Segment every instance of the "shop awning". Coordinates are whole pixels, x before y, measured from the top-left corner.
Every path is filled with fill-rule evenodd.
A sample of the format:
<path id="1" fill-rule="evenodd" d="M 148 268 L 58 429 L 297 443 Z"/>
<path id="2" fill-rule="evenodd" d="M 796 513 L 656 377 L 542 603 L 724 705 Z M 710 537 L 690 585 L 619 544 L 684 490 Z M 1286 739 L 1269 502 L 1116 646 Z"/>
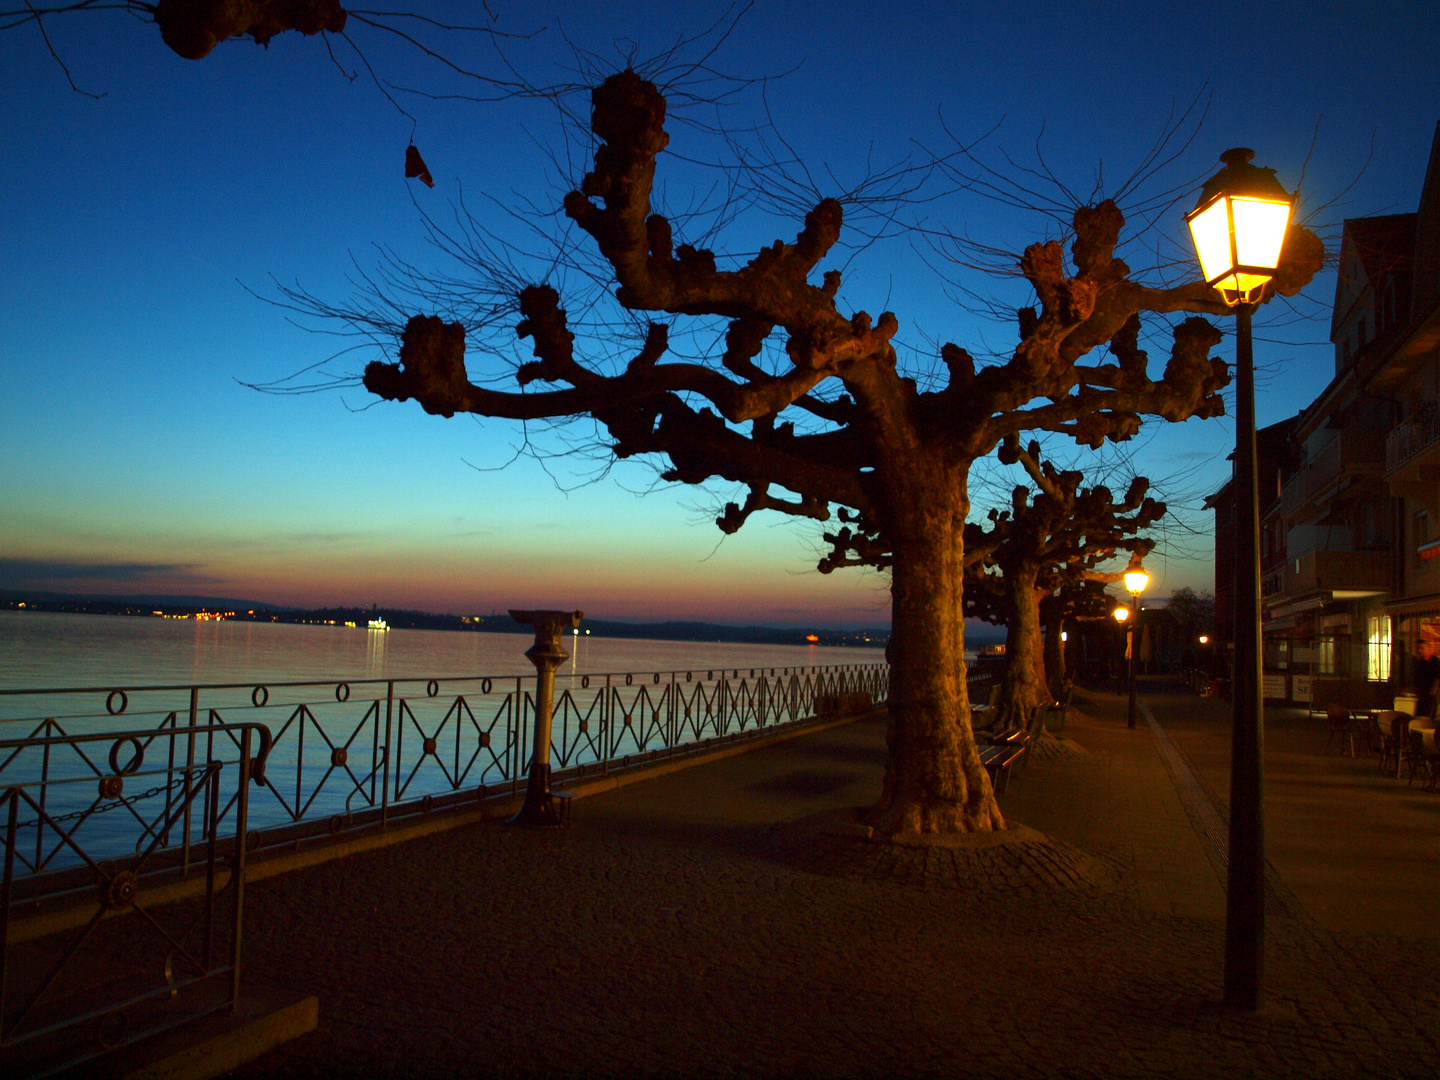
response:
<path id="1" fill-rule="evenodd" d="M 1433 614 L 1440 615 L 1440 593 L 1433 593 L 1422 596 L 1410 598 L 1403 598 L 1387 602 L 1384 606 L 1387 613 L 1392 616 L 1398 617 Z"/>

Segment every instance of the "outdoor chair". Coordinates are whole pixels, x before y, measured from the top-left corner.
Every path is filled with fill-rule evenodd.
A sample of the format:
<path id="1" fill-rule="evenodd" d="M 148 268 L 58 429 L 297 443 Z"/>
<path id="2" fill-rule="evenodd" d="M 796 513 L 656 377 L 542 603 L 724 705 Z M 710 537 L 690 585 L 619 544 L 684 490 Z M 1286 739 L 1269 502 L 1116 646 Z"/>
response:
<path id="1" fill-rule="evenodd" d="M 1407 787 L 1412 785 L 1417 772 L 1425 780 L 1424 787 L 1428 790 L 1434 790 L 1436 785 L 1436 762 L 1433 756 L 1426 753 L 1423 733 L 1418 730 L 1408 730 L 1406 743 L 1402 751 L 1402 761 L 1407 769 Z"/>
<path id="2" fill-rule="evenodd" d="M 1397 711 L 1391 718 L 1389 728 L 1384 737 L 1379 767 L 1380 772 L 1387 772 L 1392 763 L 1398 779 L 1402 750 L 1408 743 L 1410 717 Z"/>
<path id="3" fill-rule="evenodd" d="M 1397 714 L 1394 710 L 1381 710 L 1376 713 L 1367 715 L 1361 723 L 1361 732 L 1364 737 L 1367 754 L 1384 754 L 1385 734 L 1389 729 L 1390 723 Z"/>
<path id="4" fill-rule="evenodd" d="M 1406 693 L 1404 694 L 1396 695 L 1393 700 L 1393 710 L 1411 716 L 1415 715 L 1418 699 L 1417 695 Z"/>
<path id="5" fill-rule="evenodd" d="M 1354 757 L 1356 726 L 1347 707 L 1340 704 L 1331 704 L 1326 707 L 1328 727 L 1328 736 L 1325 752 L 1328 753 L 1332 744 L 1337 742 L 1341 754 L 1345 753 L 1347 740 L 1349 744 L 1350 755 Z"/>

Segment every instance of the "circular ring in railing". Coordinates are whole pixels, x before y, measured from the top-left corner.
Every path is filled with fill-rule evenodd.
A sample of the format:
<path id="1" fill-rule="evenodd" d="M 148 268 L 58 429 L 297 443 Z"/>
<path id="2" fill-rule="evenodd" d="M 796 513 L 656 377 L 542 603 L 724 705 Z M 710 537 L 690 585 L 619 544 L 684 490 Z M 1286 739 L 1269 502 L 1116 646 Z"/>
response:
<path id="1" fill-rule="evenodd" d="M 437 739 L 433 737 L 426 737 L 423 741 L 423 752 L 427 755 L 432 755 L 436 754 L 437 744 Z"/>
<path id="2" fill-rule="evenodd" d="M 96 1019 L 94 1027 L 95 1042 L 105 1050 L 111 1050 L 121 1045 L 128 1034 L 129 1020 L 127 1013 L 121 1008 L 102 1015 Z"/>
<path id="3" fill-rule="evenodd" d="M 427 682 L 426 689 L 426 693 L 427 697 L 433 698 L 438 695 L 439 687 L 438 681 L 432 679 Z"/>
<path id="4" fill-rule="evenodd" d="M 653 675 L 653 682 L 658 685 L 661 681 L 661 676 L 658 672 Z"/>
<path id="5" fill-rule="evenodd" d="M 434 800 L 432 795 L 426 794 L 421 801 L 421 808 L 423 812 L 428 813 L 432 810 L 433 806 Z"/>
<path id="6" fill-rule="evenodd" d="M 347 748 L 341 747 L 332 748 L 331 761 L 332 767 L 338 768 L 342 768 L 346 766 L 348 761 L 348 752 Z"/>
<path id="7" fill-rule="evenodd" d="M 337 701 L 342 702 L 348 701 L 350 694 L 350 688 L 348 683 L 342 683 L 338 684 L 335 690 L 335 696 Z"/>
<path id="8" fill-rule="evenodd" d="M 488 748 L 491 744 L 491 733 L 487 731 L 479 733 L 479 744 L 481 748 Z"/>
<path id="9" fill-rule="evenodd" d="M 625 677 L 625 683 L 627 686 L 632 685 L 633 681 L 633 675 L 627 673 Z"/>
<path id="10" fill-rule="evenodd" d="M 623 726 L 628 727 L 632 726 L 631 714 L 625 713 L 623 719 Z"/>
<path id="11" fill-rule="evenodd" d="M 344 821 L 343 816 L 336 814 L 330 817 L 328 823 L 328 829 L 331 834 L 337 834 L 343 829 Z"/>
<path id="12" fill-rule="evenodd" d="M 755 677 L 755 669 L 750 669 L 750 677 L 753 678 Z"/>
<path id="13" fill-rule="evenodd" d="M 732 674 L 732 678 L 738 679 L 739 677 L 738 672 L 738 668 L 737 670 L 733 670 Z"/>
<path id="14" fill-rule="evenodd" d="M 713 681 L 714 676 L 712 671 L 707 671 L 707 681 Z"/>
<path id="15" fill-rule="evenodd" d="M 490 694 L 492 687 L 492 680 L 489 678 L 484 678 L 481 682 L 481 689 L 483 694 Z"/>
<path id="16" fill-rule="evenodd" d="M 124 691 L 118 689 L 110 692 L 106 699 L 106 704 L 107 712 L 111 715 L 118 715 L 125 712 L 128 705 L 128 697 Z M 116 708 L 116 698 L 119 703 Z"/>
<path id="17" fill-rule="evenodd" d="M 127 736 L 116 740 L 109 751 L 109 762 L 114 773 L 118 775 L 129 775 L 135 773 L 142 765 L 144 758 L 144 750 L 138 739 L 132 736 Z M 127 744 L 133 744 L 135 753 L 131 760 L 123 768 L 119 761 L 119 755 L 122 747 Z"/>
<path id="18" fill-rule="evenodd" d="M 120 797 L 123 791 L 123 779 L 120 775 L 102 777 L 99 782 L 98 788 L 100 799 L 116 799 Z"/>
<path id="19" fill-rule="evenodd" d="M 586 676 L 582 676 L 581 685 L 582 689 L 588 689 L 589 685 L 589 675 L 584 675 Z"/>
<path id="20" fill-rule="evenodd" d="M 268 688 L 261 686 L 256 686 L 252 692 L 252 704 L 256 707 L 262 707 L 268 703 Z"/>

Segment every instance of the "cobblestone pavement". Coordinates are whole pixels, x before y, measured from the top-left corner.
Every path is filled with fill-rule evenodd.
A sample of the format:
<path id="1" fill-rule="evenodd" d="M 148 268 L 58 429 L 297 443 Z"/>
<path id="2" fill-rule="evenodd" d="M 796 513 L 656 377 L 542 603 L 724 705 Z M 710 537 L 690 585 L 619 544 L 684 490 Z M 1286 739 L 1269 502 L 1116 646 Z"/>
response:
<path id="1" fill-rule="evenodd" d="M 784 825 L 806 815 L 865 803 L 878 793 L 884 734 L 879 723 L 858 723 L 581 801 L 568 831 L 531 833 L 493 824 L 464 828 L 256 883 L 247 893 L 247 960 L 251 977 L 318 993 L 320 1030 L 251 1063 L 240 1076 L 1297 1076 L 1440 1075 L 1436 944 L 1334 932 L 1303 916 L 1271 922 L 1268 1009 L 1250 1017 L 1219 1008 L 1224 901 L 1212 856 L 1194 831 L 1147 730 L 1127 731 L 1115 698 L 1091 696 L 1065 733 L 1086 750 L 1034 761 L 1001 802 L 1007 815 L 1052 837 L 1056 863 L 1103 869 L 1053 889 L 977 887 L 911 859 L 884 874 L 795 848 Z"/>

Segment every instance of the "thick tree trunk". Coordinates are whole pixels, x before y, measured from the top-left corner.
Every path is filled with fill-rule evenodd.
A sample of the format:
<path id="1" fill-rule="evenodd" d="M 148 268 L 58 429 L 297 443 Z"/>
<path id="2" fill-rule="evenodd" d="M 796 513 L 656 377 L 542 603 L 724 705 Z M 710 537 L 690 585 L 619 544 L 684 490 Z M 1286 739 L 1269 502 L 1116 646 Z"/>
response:
<path id="1" fill-rule="evenodd" d="M 962 488 L 943 499 L 926 490 L 928 507 L 916 506 L 913 498 L 893 530 L 891 663 L 887 765 L 882 796 L 865 818 L 878 835 L 988 831 L 1006 827 L 973 737 L 967 689 L 962 604 L 963 572 L 963 522 L 968 505 Z"/>
<path id="2" fill-rule="evenodd" d="M 1043 698 L 1043 655 L 1038 596 L 1035 585 L 1037 572 L 1023 567 L 1006 567 L 1004 578 L 1013 613 L 1007 628 L 1006 667 L 997 704 L 1000 729 L 1019 728 L 1034 732 Z"/>
<path id="3" fill-rule="evenodd" d="M 1061 698 L 1067 675 L 1067 662 L 1065 644 L 1062 639 L 1065 627 L 1063 615 L 1052 613 L 1046 623 L 1044 652 L 1046 677 L 1051 697 L 1055 699 Z"/>

